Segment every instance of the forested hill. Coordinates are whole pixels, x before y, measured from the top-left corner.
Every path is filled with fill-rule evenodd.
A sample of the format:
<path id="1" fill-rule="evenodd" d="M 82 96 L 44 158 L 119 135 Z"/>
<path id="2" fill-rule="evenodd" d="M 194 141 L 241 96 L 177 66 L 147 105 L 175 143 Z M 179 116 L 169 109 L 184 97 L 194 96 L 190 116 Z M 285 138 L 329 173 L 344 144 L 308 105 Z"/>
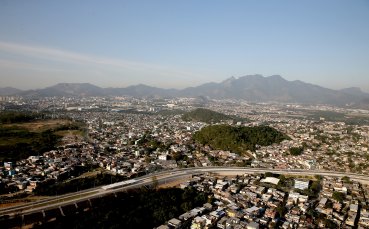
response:
<path id="1" fill-rule="evenodd" d="M 234 127 L 227 125 L 212 125 L 203 128 L 199 131 L 193 135 L 194 140 L 199 143 L 205 145 L 209 145 L 212 149 L 227 150 L 241 154 L 246 151 L 250 150 L 254 151 L 257 147 L 257 145 L 264 146 L 270 145 L 274 143 L 279 143 L 282 141 L 290 138 L 286 135 L 269 126 L 245 127 Z"/>
<path id="2" fill-rule="evenodd" d="M 245 119 L 234 116 L 231 116 L 227 115 L 204 108 L 198 108 L 183 115 L 182 118 L 185 121 L 192 121 L 210 123 L 218 123 L 222 121 L 230 120 L 237 121 L 245 121 Z"/>

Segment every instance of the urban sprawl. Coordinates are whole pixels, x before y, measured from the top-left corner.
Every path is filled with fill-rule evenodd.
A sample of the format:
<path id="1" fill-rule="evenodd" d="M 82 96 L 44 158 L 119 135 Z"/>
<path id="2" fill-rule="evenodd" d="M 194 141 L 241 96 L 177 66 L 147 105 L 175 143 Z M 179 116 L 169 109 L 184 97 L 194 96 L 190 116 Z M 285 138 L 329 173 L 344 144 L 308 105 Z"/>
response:
<path id="1" fill-rule="evenodd" d="M 338 120 L 319 114 L 343 114 L 341 118 L 369 117 L 369 111 L 349 108 L 342 108 L 326 105 L 311 105 L 264 103 L 252 103 L 236 100 L 211 100 L 203 98 L 178 98 L 172 99 L 119 97 L 65 98 L 42 98 L 28 99 L 20 97 L 4 97 L 0 98 L 0 107 L 2 111 L 16 110 L 38 112 L 46 112 L 49 118 L 62 120 L 66 119 L 84 123 L 84 129 L 80 135 L 65 135 L 56 149 L 15 162 L 5 161 L 0 168 L 0 182 L 14 193 L 24 192 L 31 193 L 40 184 L 51 181 L 60 182 L 70 179 L 74 179 L 76 167 L 90 167 L 97 170 L 123 176 L 128 179 L 158 171 L 180 168 L 215 166 L 231 166 L 278 169 L 296 169 L 334 171 L 369 175 L 369 125 Z M 181 184 L 181 188 L 192 186 L 199 190 L 208 192 L 213 198 L 212 202 L 175 218 L 158 228 L 176 228 L 189 220 L 192 228 L 266 228 L 276 224 L 278 219 L 284 218 L 282 228 L 308 228 L 315 224 L 324 227 L 328 224 L 350 228 L 369 228 L 368 185 L 349 179 L 314 176 L 308 177 L 296 177 L 273 174 L 247 174 L 234 177 L 220 177 L 213 174 L 203 174 Z M 181 113 L 193 110 L 198 107 L 202 107 L 228 115 L 244 118 L 244 121 L 225 120 L 221 123 L 237 126 L 253 126 L 268 125 L 289 136 L 290 140 L 268 146 L 258 146 L 256 150 L 239 153 L 213 149 L 206 145 L 200 145 L 192 140 L 193 133 L 210 124 L 196 121 L 183 121 Z M 299 154 L 290 153 L 291 148 L 303 149 Z"/>

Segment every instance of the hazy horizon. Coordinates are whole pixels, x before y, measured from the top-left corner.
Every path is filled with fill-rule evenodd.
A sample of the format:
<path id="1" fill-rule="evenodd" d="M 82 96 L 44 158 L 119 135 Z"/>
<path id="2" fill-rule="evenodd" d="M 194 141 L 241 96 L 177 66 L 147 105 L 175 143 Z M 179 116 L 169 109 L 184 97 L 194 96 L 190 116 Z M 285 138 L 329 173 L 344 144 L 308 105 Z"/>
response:
<path id="1" fill-rule="evenodd" d="M 124 87 L 140 84 L 164 88 L 184 88 L 210 82 L 220 82 L 232 76 L 239 77 L 247 75 L 260 74 L 264 76 L 279 75 L 290 81 L 298 80 L 332 89 L 358 87 L 369 93 L 369 2 L 364 0 L 352 1 L 285 1 L 281 2 L 267 1 L 187 1 L 183 2 L 161 1 L 111 1 L 107 2 L 93 1 L 85 2 L 81 1 L 53 2 L 42 0 L 30 1 L 0 1 L 0 87 L 14 87 L 24 90 L 42 88 L 60 83 L 89 83 L 102 87 Z"/>
<path id="2" fill-rule="evenodd" d="M 23 88 L 11 86 L 7 86 L 1 87 L 0 88 L 5 88 L 7 87 L 19 89 L 24 91 L 31 90 L 36 90 L 54 86 L 58 84 L 83 84 L 85 83 L 90 84 L 103 88 L 123 88 L 131 86 L 143 85 L 165 89 L 177 89 L 179 90 L 184 89 L 190 87 L 196 87 L 202 85 L 202 84 L 192 85 L 191 85 L 184 87 L 163 87 L 147 84 L 143 83 L 139 83 L 123 86 L 104 86 L 97 84 L 96 84 L 89 82 L 73 82 L 75 83 L 69 82 L 56 82 L 56 83 L 49 85 L 45 85 L 44 87 L 32 88 Z M 205 82 L 204 84 L 209 83 L 220 83 L 224 81 L 233 77 L 236 79 L 243 77 L 251 76 L 251 74 L 247 75 L 236 77 L 238 76 L 232 76 L 224 79 L 220 81 L 213 81 Z M 342 89 L 353 88 L 354 86 L 350 87 L 350 86 L 343 88 L 337 88 L 337 89 L 325 87 L 321 85 L 316 85 L 329 89 L 338 90 Z M 253 75 L 258 75 L 264 77 L 268 77 L 277 75 L 279 76 L 281 75 L 276 74 L 268 76 L 267 76 L 260 74 L 252 74 Z M 369 91 L 364 90 L 363 88 L 357 87 L 355 88 L 359 88 L 364 92 L 369 93 Z M 293 81 L 298 81 L 296 80 L 288 80 L 281 76 L 283 78 L 288 81 L 292 82 Z M 301 81 L 305 83 L 312 84 L 309 82 Z"/>

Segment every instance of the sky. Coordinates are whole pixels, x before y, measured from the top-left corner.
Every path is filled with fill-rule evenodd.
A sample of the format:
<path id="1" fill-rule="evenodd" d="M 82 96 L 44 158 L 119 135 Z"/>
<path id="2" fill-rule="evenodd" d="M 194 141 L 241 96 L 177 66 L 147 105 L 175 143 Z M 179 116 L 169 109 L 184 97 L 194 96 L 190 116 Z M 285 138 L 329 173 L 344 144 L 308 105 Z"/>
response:
<path id="1" fill-rule="evenodd" d="M 28 1 L 24 0 L 0 0 L 0 87 L 12 86 L 21 89 L 32 89 L 41 88 L 63 82 L 72 83 L 90 83 L 104 87 L 123 87 L 139 83 L 166 88 L 183 88 L 209 82 L 220 82 L 232 76 L 237 77 L 254 74 L 261 74 L 265 76 L 279 75 L 288 80 L 300 80 L 334 89 L 338 89 L 356 86 L 369 93 L 369 0 L 297 0 L 231 0 L 188 0 L 184 1 L 162 0 L 101 1 L 97 0 L 82 1 L 76 0 L 55 1 L 43 0 Z"/>

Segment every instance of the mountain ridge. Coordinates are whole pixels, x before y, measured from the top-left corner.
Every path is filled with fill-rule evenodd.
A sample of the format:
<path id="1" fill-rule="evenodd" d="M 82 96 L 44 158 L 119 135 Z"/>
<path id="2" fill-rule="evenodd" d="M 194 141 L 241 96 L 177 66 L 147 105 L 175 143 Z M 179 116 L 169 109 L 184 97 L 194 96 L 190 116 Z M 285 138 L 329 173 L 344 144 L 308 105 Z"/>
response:
<path id="1" fill-rule="evenodd" d="M 183 89 L 165 89 L 141 84 L 118 88 L 109 87 L 105 88 L 99 87 L 89 83 L 61 83 L 48 87 L 42 89 L 23 91 L 16 89 L 14 94 L 18 94 L 24 96 L 39 96 L 43 97 L 62 96 L 68 97 L 89 96 L 122 96 L 145 97 L 155 96 L 164 97 L 207 97 L 217 99 L 242 99 L 254 102 L 270 102 L 293 103 L 320 104 L 346 105 L 349 104 L 368 104 L 369 98 L 369 94 L 364 92 L 359 88 L 349 88 L 338 90 L 329 89 L 318 85 L 304 82 L 299 80 L 289 81 L 278 75 L 274 75 L 265 77 L 259 74 L 242 76 L 237 78 L 233 76 L 219 83 L 211 82 L 192 87 L 188 87 Z M 0 87 L 0 96 L 2 91 Z"/>

